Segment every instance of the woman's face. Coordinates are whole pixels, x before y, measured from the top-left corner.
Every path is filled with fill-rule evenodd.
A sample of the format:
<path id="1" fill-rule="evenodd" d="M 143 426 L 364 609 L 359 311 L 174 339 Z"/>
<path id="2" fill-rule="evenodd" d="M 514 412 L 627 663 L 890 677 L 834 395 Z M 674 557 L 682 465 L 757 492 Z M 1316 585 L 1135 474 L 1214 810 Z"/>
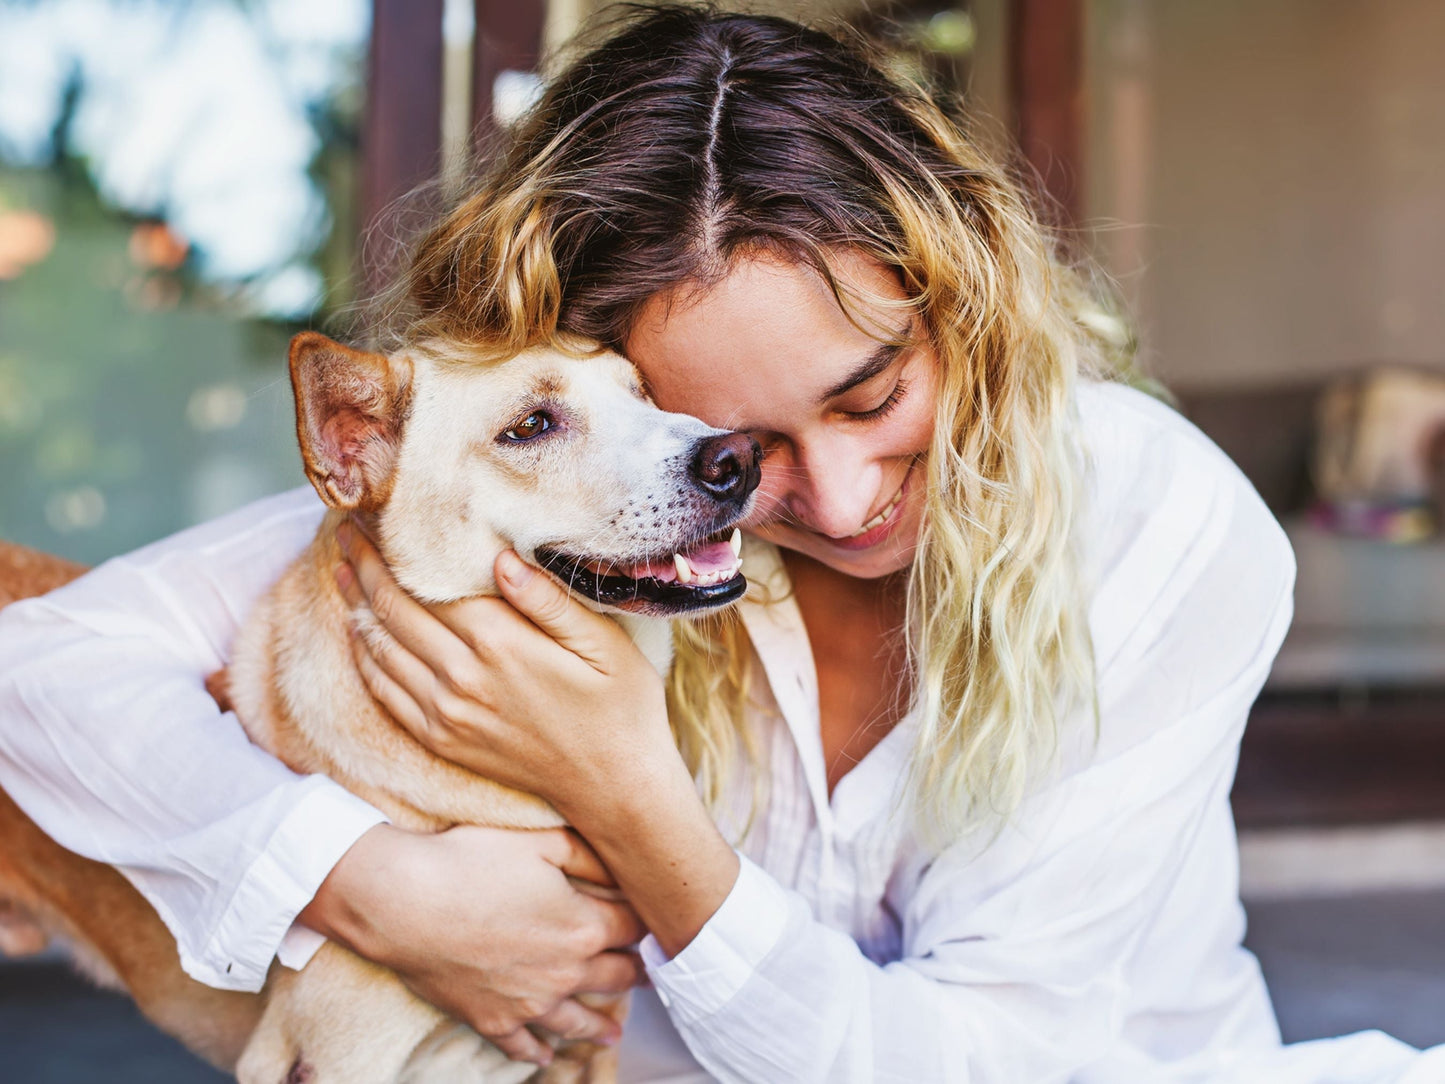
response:
<path id="1" fill-rule="evenodd" d="M 850 321 L 814 270 L 765 255 L 741 260 L 723 281 L 703 291 L 682 289 L 652 298 L 640 313 L 625 348 L 644 375 L 659 407 L 697 416 L 712 425 L 751 432 L 765 451 L 756 510 L 746 525 L 755 534 L 853 577 L 874 578 L 907 568 L 916 546 L 924 503 L 924 461 L 934 422 L 938 361 L 933 351 L 907 314 L 860 302 L 854 304 L 863 330 Z M 905 297 L 891 272 L 859 254 L 844 251 L 832 262 L 835 278 L 860 296 Z M 879 339 L 905 339 L 916 344 L 899 349 Z"/>

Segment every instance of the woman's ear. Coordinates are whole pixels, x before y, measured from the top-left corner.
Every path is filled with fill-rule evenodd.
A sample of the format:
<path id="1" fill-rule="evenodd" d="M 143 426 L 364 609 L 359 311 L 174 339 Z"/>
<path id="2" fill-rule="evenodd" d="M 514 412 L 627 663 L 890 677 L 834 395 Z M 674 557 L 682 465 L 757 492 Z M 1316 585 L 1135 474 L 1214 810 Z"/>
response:
<path id="1" fill-rule="evenodd" d="M 290 372 L 296 406 L 298 438 L 307 476 L 324 501 L 333 508 L 351 511 L 378 511 L 389 499 L 397 454 L 411 399 L 411 363 L 406 359 L 352 349 L 310 330 L 294 336 L 290 346 Z"/>

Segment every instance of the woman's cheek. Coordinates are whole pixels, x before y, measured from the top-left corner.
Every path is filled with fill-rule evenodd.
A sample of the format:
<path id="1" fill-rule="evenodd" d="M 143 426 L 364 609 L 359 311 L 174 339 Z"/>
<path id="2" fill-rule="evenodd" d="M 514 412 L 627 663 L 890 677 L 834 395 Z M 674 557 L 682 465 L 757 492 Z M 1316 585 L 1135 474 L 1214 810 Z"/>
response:
<path id="1" fill-rule="evenodd" d="M 770 466 L 765 462 L 762 468 L 762 476 L 755 494 L 753 508 L 741 525 L 745 528 L 755 528 L 787 517 L 786 500 L 786 474 L 783 470 Z"/>

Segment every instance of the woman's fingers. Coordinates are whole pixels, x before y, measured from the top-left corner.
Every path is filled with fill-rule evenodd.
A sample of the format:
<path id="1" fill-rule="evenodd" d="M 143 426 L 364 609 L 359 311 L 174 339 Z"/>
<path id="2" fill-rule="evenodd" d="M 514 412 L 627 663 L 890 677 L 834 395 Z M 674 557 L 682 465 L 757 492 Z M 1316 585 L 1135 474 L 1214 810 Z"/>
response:
<path id="1" fill-rule="evenodd" d="M 352 637 L 353 658 L 365 685 L 375 700 L 400 724 L 420 740 L 434 739 L 432 723 L 418 702 L 390 671 L 399 665 L 412 667 L 415 671 L 425 670 L 422 664 L 398 647 L 383 654 L 389 664 L 384 667 L 364 638 L 359 634 Z M 414 671 L 411 680 L 418 680 L 420 675 Z"/>
<path id="2" fill-rule="evenodd" d="M 363 602 L 392 637 L 413 655 L 428 662 L 434 671 L 448 679 L 469 671 L 476 666 L 471 651 L 443 622 L 403 590 L 388 570 L 374 546 L 353 524 L 347 522 L 338 527 L 336 536 L 349 563 L 339 569 L 337 579 L 347 602 L 354 606 Z M 345 581 L 348 566 L 352 574 L 350 582 Z"/>
<path id="3" fill-rule="evenodd" d="M 644 979 L 645 971 L 640 959 L 635 953 L 620 951 L 610 951 L 598 955 L 587 962 L 578 992 L 603 994 L 622 993 L 640 984 Z"/>
<path id="4" fill-rule="evenodd" d="M 609 1017 L 584 1005 L 575 999 L 566 999 L 550 1012 L 538 1019 L 536 1023 L 550 1032 L 565 1040 L 585 1040 L 610 1044 L 621 1037 L 621 1027 Z"/>
<path id="5" fill-rule="evenodd" d="M 630 905 L 624 902 L 597 899 L 589 896 L 583 901 L 584 905 L 591 907 L 601 927 L 602 949 L 620 949 L 635 945 L 648 932 Z"/>
<path id="6" fill-rule="evenodd" d="M 575 597 L 552 578 L 527 565 L 514 551 L 507 550 L 499 555 L 494 565 L 494 571 L 501 593 L 513 607 L 564 647 L 597 669 L 604 670 L 619 631 L 615 623 L 583 606 Z"/>
<path id="7" fill-rule="evenodd" d="M 204 687 L 215 702 L 220 711 L 224 713 L 234 710 L 230 695 L 229 670 L 224 668 L 207 675 L 204 681 Z"/>
<path id="8" fill-rule="evenodd" d="M 502 1035 L 481 1033 L 490 1041 L 500 1049 L 511 1059 L 517 1061 L 526 1061 L 545 1066 L 551 1063 L 553 1056 L 550 1048 L 525 1027 L 521 1027 L 510 1033 Z"/>
<path id="9" fill-rule="evenodd" d="M 615 881 L 592 849 L 578 833 L 570 829 L 555 829 L 554 837 L 548 840 L 549 846 L 547 856 L 566 876 L 606 888 L 616 888 Z"/>

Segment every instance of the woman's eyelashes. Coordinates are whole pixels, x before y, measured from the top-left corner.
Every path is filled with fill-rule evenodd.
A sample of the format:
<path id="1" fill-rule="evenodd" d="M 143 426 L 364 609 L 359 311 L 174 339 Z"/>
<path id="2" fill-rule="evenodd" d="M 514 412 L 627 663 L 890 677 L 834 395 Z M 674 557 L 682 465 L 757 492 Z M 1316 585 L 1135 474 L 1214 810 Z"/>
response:
<path id="1" fill-rule="evenodd" d="M 843 411 L 845 415 L 851 419 L 865 421 L 878 419 L 887 415 L 899 404 L 906 394 L 908 389 L 908 381 L 900 378 L 895 383 L 888 395 L 876 406 L 866 410 L 858 411 Z"/>

